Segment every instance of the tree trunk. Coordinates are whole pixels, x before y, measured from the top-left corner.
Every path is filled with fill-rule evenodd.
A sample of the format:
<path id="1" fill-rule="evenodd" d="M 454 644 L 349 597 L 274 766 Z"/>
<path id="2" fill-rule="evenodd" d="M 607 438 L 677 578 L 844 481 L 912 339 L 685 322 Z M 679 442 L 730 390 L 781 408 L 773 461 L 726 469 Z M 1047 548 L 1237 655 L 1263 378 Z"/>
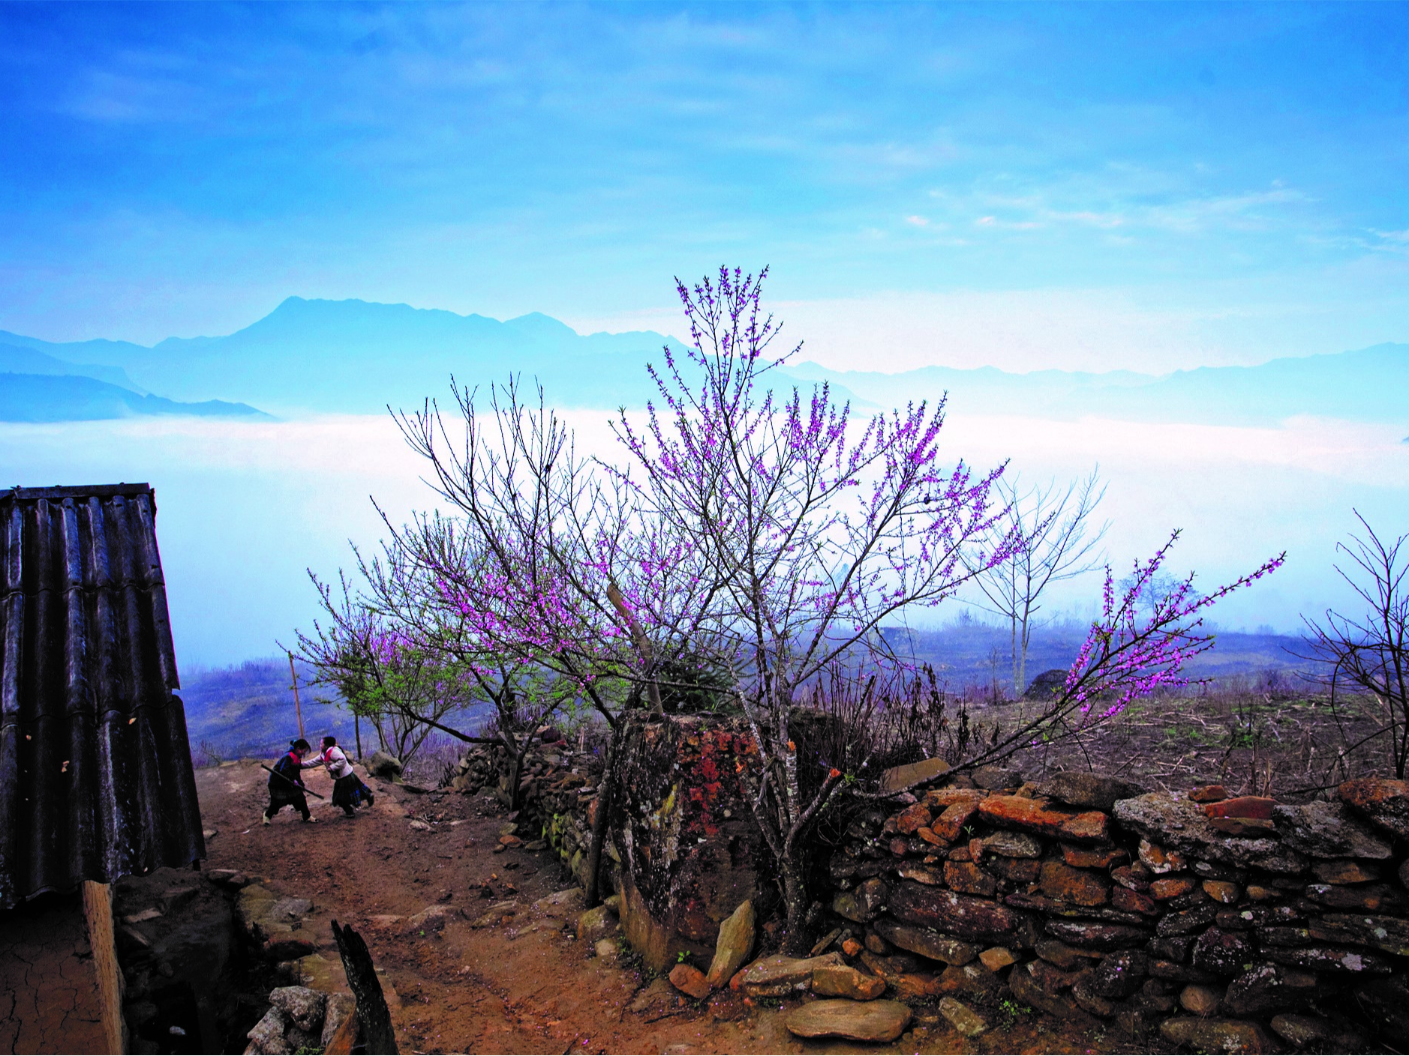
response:
<path id="1" fill-rule="evenodd" d="M 622 736 L 622 725 L 613 729 L 609 740 L 603 773 L 599 788 L 588 859 L 588 880 L 585 895 L 585 901 L 588 908 L 596 906 L 600 899 L 600 883 L 599 878 L 602 854 L 608 827 L 608 817 L 611 809 L 616 777 L 617 758 L 619 754 L 619 741 Z"/>
<path id="2" fill-rule="evenodd" d="M 806 928 L 806 918 L 808 907 L 807 889 L 801 862 L 797 860 L 799 855 L 796 850 L 789 849 L 785 851 L 779 863 L 783 879 L 785 908 L 786 914 L 783 954 L 796 957 L 805 956 L 810 948 L 809 937 Z"/>
<path id="3" fill-rule="evenodd" d="M 350 926 L 340 927 L 337 921 L 333 919 L 331 926 L 349 986 L 356 1001 L 356 1014 L 359 1020 L 367 1054 L 398 1054 L 398 1049 L 389 1010 L 366 943 Z"/>

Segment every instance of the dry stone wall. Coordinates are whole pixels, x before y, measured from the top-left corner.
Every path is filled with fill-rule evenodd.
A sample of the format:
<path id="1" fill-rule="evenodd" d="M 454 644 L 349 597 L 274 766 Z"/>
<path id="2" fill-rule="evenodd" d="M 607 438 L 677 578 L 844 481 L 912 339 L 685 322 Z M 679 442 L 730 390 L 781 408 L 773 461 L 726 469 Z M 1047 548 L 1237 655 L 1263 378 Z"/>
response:
<path id="1" fill-rule="evenodd" d="M 769 961 L 770 871 L 744 804 L 739 776 L 753 749 L 744 731 L 730 723 L 678 717 L 636 728 L 627 743 L 623 800 L 613 810 L 604 860 L 605 880 L 626 936 L 658 971 L 684 958 L 679 987 L 732 985 L 749 993 L 763 985 L 747 973 L 788 972 L 789 986 L 831 1000 L 899 1002 L 937 1012 L 970 1032 L 1016 1005 L 1201 1051 L 1364 1048 L 1374 1037 L 1402 1049 L 1409 1033 L 1409 783 L 1379 780 L 1349 781 L 1326 799 L 1296 805 L 1228 795 L 1218 787 L 1156 793 L 1090 774 L 1062 774 L 1037 785 L 999 767 L 955 778 L 938 765 L 910 767 L 903 778 L 925 782 L 880 807 L 854 812 L 835 846 L 820 848 L 814 961 Z M 539 758 L 528 770 L 518 831 L 549 842 L 584 884 L 599 769 L 570 758 L 557 765 Z M 704 977 L 724 922 L 747 901 L 761 924 L 756 956 L 727 982 Z"/>
<path id="2" fill-rule="evenodd" d="M 1409 789 L 1403 782 L 1350 781 L 1334 799 L 1293 806 L 1255 797 L 1229 798 L 1220 788 L 1140 794 L 1122 783 L 1083 774 L 1062 775 L 1040 786 L 980 774 L 1008 787 L 981 788 L 962 778 L 923 792 L 901 810 L 859 815 L 830 863 L 831 911 L 861 965 L 887 981 L 895 996 L 924 999 L 957 993 L 980 997 L 1005 988 L 1021 1002 L 1055 1015 L 1109 1021 L 1134 1035 L 1157 1029 L 1169 1043 L 1226 1051 L 1263 1051 L 1282 1043 L 1355 1047 L 1372 1031 L 1399 1045 L 1409 1039 L 1409 900 L 1406 896 Z"/>

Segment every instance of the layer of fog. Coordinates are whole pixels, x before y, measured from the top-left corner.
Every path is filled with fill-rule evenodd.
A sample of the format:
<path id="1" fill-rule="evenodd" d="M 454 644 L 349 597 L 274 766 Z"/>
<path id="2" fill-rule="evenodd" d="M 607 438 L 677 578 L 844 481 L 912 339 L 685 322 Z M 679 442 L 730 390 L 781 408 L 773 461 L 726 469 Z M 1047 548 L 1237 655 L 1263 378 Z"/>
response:
<path id="1" fill-rule="evenodd" d="M 351 562 L 349 539 L 370 547 L 384 532 L 368 496 L 373 496 L 397 520 L 434 505 L 436 497 L 419 478 L 425 469 L 384 415 L 259 423 L 172 418 L 47 425 L 0 424 L 0 470 L 7 484 L 28 486 L 146 481 L 156 488 L 159 534 L 178 656 L 186 664 L 217 665 L 270 654 L 318 615 L 307 568 L 329 577 Z M 1264 429 L 965 416 L 955 412 L 946 429 L 946 454 L 983 470 L 1006 459 L 1024 481 L 1071 480 L 1098 465 L 1110 488 L 1098 515 L 1113 522 L 1105 543 L 1119 575 L 1160 546 L 1173 527 L 1185 530 L 1168 568 L 1179 575 L 1195 569 L 1206 590 L 1286 549 L 1288 564 L 1278 574 L 1220 605 L 1214 618 L 1225 626 L 1296 631 L 1301 617 L 1348 601 L 1332 572 L 1336 543 L 1356 526 L 1350 509 L 1357 508 L 1386 536 L 1409 530 L 1409 448 L 1394 429 L 1302 418 Z M 1066 586 L 1045 611 L 1084 618 L 1093 613 L 1100 581 L 1091 577 Z M 582 448 L 613 452 L 605 412 L 573 413 Z M 948 620 L 958 613 L 952 603 L 911 623 Z"/>

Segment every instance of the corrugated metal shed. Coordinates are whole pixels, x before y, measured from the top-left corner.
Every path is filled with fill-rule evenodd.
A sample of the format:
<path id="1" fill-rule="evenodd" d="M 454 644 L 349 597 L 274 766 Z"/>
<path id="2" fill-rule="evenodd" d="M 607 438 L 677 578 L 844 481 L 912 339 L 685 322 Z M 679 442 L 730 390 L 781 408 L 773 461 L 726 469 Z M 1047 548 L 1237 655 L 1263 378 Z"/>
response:
<path id="1" fill-rule="evenodd" d="M 73 890 L 84 880 L 106 882 L 159 867 L 186 865 L 205 854 L 183 706 L 175 691 L 179 686 L 154 523 L 156 508 L 152 489 L 144 483 L 107 486 L 0 490 L 0 906 L 9 907 L 39 892 Z"/>

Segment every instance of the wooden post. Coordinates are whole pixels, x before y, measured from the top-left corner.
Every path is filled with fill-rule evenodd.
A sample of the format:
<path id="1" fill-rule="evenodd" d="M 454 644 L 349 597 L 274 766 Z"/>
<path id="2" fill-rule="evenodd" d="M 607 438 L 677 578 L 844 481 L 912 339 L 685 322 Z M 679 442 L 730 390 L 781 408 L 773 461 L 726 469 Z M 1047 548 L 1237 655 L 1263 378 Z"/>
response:
<path id="1" fill-rule="evenodd" d="M 116 1054 L 127 1053 L 127 1032 L 122 1012 L 123 982 L 115 946 L 110 885 L 86 880 L 82 885 L 82 896 L 89 938 L 97 980 L 97 988 L 101 1010 L 101 1020 L 108 1053 Z"/>
<path id="2" fill-rule="evenodd" d="M 290 650 L 288 655 L 291 677 L 291 685 L 294 697 L 300 737 L 306 739 L 301 712 L 301 707 L 298 690 L 296 673 L 292 654 Z"/>

